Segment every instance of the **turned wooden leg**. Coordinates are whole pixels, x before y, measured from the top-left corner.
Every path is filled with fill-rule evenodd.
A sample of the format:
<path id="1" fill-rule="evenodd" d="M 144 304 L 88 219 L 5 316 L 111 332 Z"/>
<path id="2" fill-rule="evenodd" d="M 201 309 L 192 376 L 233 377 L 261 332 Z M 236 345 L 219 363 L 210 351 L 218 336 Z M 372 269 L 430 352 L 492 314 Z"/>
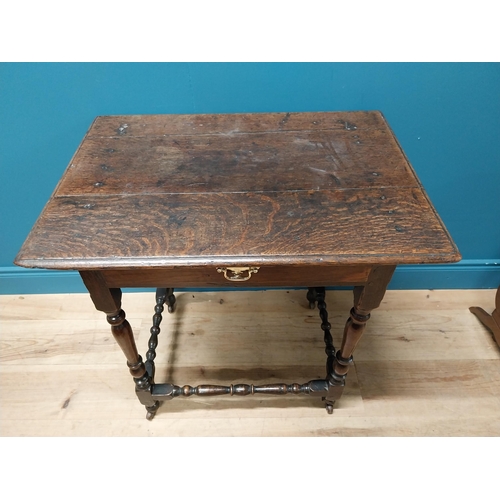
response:
<path id="1" fill-rule="evenodd" d="M 172 288 L 167 288 L 166 299 L 166 301 L 168 305 L 168 312 L 171 313 L 175 312 L 176 300 L 174 293 L 174 289 Z"/>
<path id="2" fill-rule="evenodd" d="M 384 296 L 388 284 L 395 270 L 395 266 L 373 267 L 365 286 L 354 287 L 354 306 L 351 310 L 344 329 L 341 347 L 334 356 L 329 356 L 327 363 L 327 378 L 331 387 L 331 394 L 324 399 L 328 413 L 332 413 L 335 400 L 339 398 L 345 385 L 345 378 L 353 359 L 353 353 L 365 330 L 371 311 L 379 306 Z"/>
<path id="3" fill-rule="evenodd" d="M 332 415 L 335 402 L 341 397 L 345 386 L 345 379 L 350 365 L 353 361 L 352 354 L 356 345 L 358 343 L 365 328 L 369 315 L 362 317 L 356 313 L 355 309 L 353 308 L 345 326 L 341 348 L 333 355 L 329 355 L 327 361 L 327 378 L 329 385 L 329 394 L 324 398 L 326 411 Z"/>
<path id="4" fill-rule="evenodd" d="M 122 294 L 120 288 L 108 288 L 102 276 L 99 272 L 91 271 L 82 271 L 80 274 L 89 292 L 96 309 L 106 313 L 108 323 L 111 325 L 111 331 L 113 336 L 123 352 L 127 361 L 127 365 L 135 383 L 136 389 L 136 393 L 140 401 L 146 406 L 148 419 L 152 419 L 160 403 L 152 398 L 151 391 L 151 386 L 152 382 L 141 357 L 138 353 L 131 327 L 125 316 L 125 312 L 121 308 L 121 298 Z"/>
<path id="5" fill-rule="evenodd" d="M 153 419 L 159 406 L 159 401 L 149 401 L 151 398 L 151 390 L 152 380 L 141 357 L 138 353 L 135 342 L 131 326 L 125 318 L 125 312 L 121 309 L 113 314 L 107 314 L 107 320 L 111 327 L 111 331 L 116 341 L 122 350 L 127 360 L 127 365 L 136 385 L 136 392 L 141 401 L 140 396 L 143 392 L 147 400 L 145 403 L 147 413 L 146 417 L 149 421 Z"/>
<path id="6" fill-rule="evenodd" d="M 317 300 L 317 292 L 315 287 L 310 287 L 309 286 L 308 291 L 306 296 L 309 303 L 309 307 L 310 309 L 314 309 L 315 308 L 315 304 Z"/>

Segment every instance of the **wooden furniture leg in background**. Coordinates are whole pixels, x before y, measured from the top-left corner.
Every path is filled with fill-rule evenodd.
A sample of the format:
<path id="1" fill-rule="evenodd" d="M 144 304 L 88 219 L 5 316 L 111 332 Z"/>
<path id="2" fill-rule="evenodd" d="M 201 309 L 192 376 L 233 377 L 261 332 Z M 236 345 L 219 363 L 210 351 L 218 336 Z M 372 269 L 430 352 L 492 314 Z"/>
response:
<path id="1" fill-rule="evenodd" d="M 470 307 L 469 310 L 478 317 L 479 320 L 491 331 L 496 342 L 500 348 L 500 285 L 497 291 L 495 301 L 495 309 L 491 315 L 486 312 L 485 310 L 479 307 Z"/>

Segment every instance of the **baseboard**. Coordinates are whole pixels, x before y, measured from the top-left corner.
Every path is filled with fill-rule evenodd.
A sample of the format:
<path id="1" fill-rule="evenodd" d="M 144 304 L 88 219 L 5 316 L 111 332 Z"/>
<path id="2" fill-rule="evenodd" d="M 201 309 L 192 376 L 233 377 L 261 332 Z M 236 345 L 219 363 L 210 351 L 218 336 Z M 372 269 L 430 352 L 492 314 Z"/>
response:
<path id="1" fill-rule="evenodd" d="M 496 289 L 500 284 L 500 260 L 475 260 L 469 259 L 453 264 L 423 265 L 413 265 L 399 266 L 396 270 L 388 288 L 390 289 Z"/>
<path id="2" fill-rule="evenodd" d="M 494 289 L 500 285 L 500 260 L 464 260 L 455 264 L 421 265 L 398 266 L 388 289 L 402 290 L 415 289 Z M 0 267 L 0 294 L 37 294 L 60 293 L 82 293 L 86 290 L 77 271 L 59 271 L 32 269 L 28 269 L 12 266 L 10 267 Z"/>
<path id="3" fill-rule="evenodd" d="M 34 269 L 27 269 L 13 266 L 11 267 L 0 267 L 0 295 L 13 294 L 38 294 L 61 293 L 81 293 L 87 291 L 77 271 L 61 271 Z"/>

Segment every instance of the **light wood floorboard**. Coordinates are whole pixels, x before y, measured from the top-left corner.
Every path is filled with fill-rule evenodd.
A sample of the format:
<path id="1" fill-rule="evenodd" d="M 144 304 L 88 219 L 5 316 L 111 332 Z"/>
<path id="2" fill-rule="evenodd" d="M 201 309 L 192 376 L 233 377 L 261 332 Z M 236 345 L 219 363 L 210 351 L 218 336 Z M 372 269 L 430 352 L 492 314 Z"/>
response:
<path id="1" fill-rule="evenodd" d="M 179 398 L 163 404 L 152 422 L 146 421 L 144 407 L 137 401 L 123 355 L 111 335 L 103 314 L 96 311 L 87 294 L 0 296 L 0 436 L 500 436 L 500 350 L 491 335 L 467 309 L 476 305 L 492 312 L 496 290 L 388 291 L 381 307 L 374 312 L 356 353 L 343 398 L 337 403 L 333 415 L 328 415 L 319 399 L 302 396 L 273 397 Z M 326 357 L 317 310 L 309 310 L 304 290 L 281 291 L 177 293 L 178 309 L 174 315 L 164 314 L 157 353 L 157 382 L 170 381 L 180 385 L 206 383 L 226 384 L 238 382 L 304 382 L 324 375 Z M 124 293 L 123 306 L 134 331 L 140 353 L 146 352 L 154 305 L 153 293 Z M 352 303 L 352 293 L 347 291 L 326 292 L 335 346 L 339 347 L 344 323 Z"/>

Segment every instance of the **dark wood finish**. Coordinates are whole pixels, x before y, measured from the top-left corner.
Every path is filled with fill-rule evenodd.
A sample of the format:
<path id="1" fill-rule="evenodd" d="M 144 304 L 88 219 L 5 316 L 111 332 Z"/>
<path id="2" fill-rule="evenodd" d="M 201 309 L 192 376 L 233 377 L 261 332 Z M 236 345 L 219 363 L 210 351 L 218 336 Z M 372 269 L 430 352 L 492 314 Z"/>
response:
<path id="1" fill-rule="evenodd" d="M 304 384 L 292 383 L 294 384 L 278 383 L 261 385 L 247 384 L 232 384 L 228 386 L 214 385 L 200 385 L 195 387 L 188 385 L 180 386 L 172 384 L 154 384 L 154 361 L 156 354 L 155 350 L 158 344 L 159 326 L 162 320 L 163 306 L 171 289 L 161 288 L 157 289 L 155 312 L 147 356 L 146 368 L 151 380 L 151 397 L 154 401 L 153 406 L 147 398 L 149 404 L 147 418 L 152 420 L 161 401 L 173 399 L 178 396 L 208 396 L 237 395 L 241 396 L 254 395 L 284 395 L 288 394 L 322 396 L 326 403 L 326 409 L 330 415 L 333 411 L 334 401 L 341 396 L 344 387 L 345 373 L 341 375 L 334 370 L 334 362 L 342 359 L 339 351 L 335 360 L 335 349 L 330 331 L 331 325 L 328 320 L 328 314 L 326 310 L 325 295 L 325 287 L 309 288 L 308 292 L 308 299 L 313 302 L 317 300 L 320 317 L 322 321 L 321 328 L 324 332 L 325 351 L 327 355 L 327 373 L 325 379 L 312 380 Z"/>
<path id="2" fill-rule="evenodd" d="M 300 384 L 296 383 L 292 384 L 279 383 L 262 385 L 244 384 L 232 384 L 228 386 L 214 385 L 201 385 L 194 387 L 189 385 L 179 386 L 171 384 L 156 384 L 153 391 L 153 397 L 159 401 L 169 400 L 179 396 L 183 396 L 188 397 L 193 395 L 202 396 L 217 396 L 228 395 L 232 396 L 265 395 L 289 395 L 287 394 L 320 396 L 328 394 L 328 384 L 326 380 L 310 380 L 305 384 Z"/>
<path id="3" fill-rule="evenodd" d="M 278 134 L 266 132 L 250 134 L 243 133 L 178 136 L 153 136 L 106 138 L 88 138 L 73 163 L 76 167 L 69 171 L 59 189 L 59 195 L 85 194 L 90 195 L 133 194 L 249 192 L 268 191 L 270 186 L 265 170 L 271 169 L 280 182 L 271 187 L 276 191 L 371 187 L 383 187 L 389 185 L 418 187 L 418 183 L 408 170 L 403 155 L 395 154 L 397 146 L 393 141 L 384 141 L 387 131 L 363 129 L 358 134 L 340 129 L 333 135 L 325 131 L 290 131 Z M 381 163 L 386 157 L 390 165 L 384 175 L 373 166 Z M 306 178 L 297 177 L 305 162 L 310 175 Z M 255 175 L 247 176 L 249 171 Z"/>
<path id="4" fill-rule="evenodd" d="M 469 310 L 478 317 L 482 324 L 486 326 L 491 332 L 498 346 L 500 347 L 500 287 L 499 285 L 495 298 L 495 308 L 491 315 L 483 309 L 479 307 L 470 307 Z"/>
<path id="5" fill-rule="evenodd" d="M 341 396 L 345 383 L 343 378 L 336 377 L 333 369 L 333 365 L 335 353 L 335 348 L 333 344 L 333 339 L 331 333 L 331 325 L 328 320 L 327 306 L 325 300 L 326 289 L 322 287 L 317 287 L 314 289 L 309 289 L 308 294 L 308 298 L 311 308 L 311 300 L 317 302 L 321 321 L 321 328 L 324 332 L 325 352 L 327 354 L 326 373 L 327 392 L 324 397 L 326 408 L 329 414 L 333 414 L 333 406 L 336 400 Z"/>
<path id="6" fill-rule="evenodd" d="M 21 266 L 63 269 L 93 269 L 163 267 L 196 265 L 371 264 L 395 265 L 405 263 L 457 261 L 460 256 L 382 115 L 378 112 L 326 113 L 98 117 L 94 123 L 16 259 Z"/>
<path id="7" fill-rule="evenodd" d="M 174 293 L 174 289 L 172 288 L 168 288 L 167 290 L 167 294 L 166 298 L 168 311 L 169 313 L 173 313 L 175 311 L 176 303 L 176 299 Z"/>
<path id="8" fill-rule="evenodd" d="M 155 313 L 153 316 L 153 325 L 150 330 L 150 339 L 148 343 L 148 350 L 146 356 L 146 361 L 145 363 L 146 369 L 150 377 L 152 383 L 154 383 L 155 368 L 154 361 L 156 357 L 156 349 L 158 345 L 158 336 L 160 332 L 160 326 L 162 319 L 162 313 L 164 309 L 164 304 L 166 301 L 168 292 L 167 288 L 158 288 L 156 292 L 156 298 Z"/>
<path id="9" fill-rule="evenodd" d="M 310 309 L 314 309 L 317 298 L 317 292 L 315 287 L 308 287 L 308 291 L 306 295 L 307 301 L 308 299 Z"/>
<path id="10" fill-rule="evenodd" d="M 224 134 L 228 135 L 256 133 L 260 132 L 279 133 L 290 131 L 312 130 L 339 131 L 347 130 L 357 134 L 364 130 L 377 128 L 387 132 L 385 121 L 379 112 L 337 112 L 333 113 L 313 112 L 291 113 L 215 114 L 175 115 L 138 115 L 104 116 L 98 117 L 87 134 L 87 138 L 102 137 L 137 137 L 160 136 L 191 136 Z"/>
<path id="11" fill-rule="evenodd" d="M 181 395 L 314 393 L 323 396 L 329 413 L 342 393 L 353 352 L 362 335 L 371 311 L 379 305 L 396 264 L 455 262 L 461 257 L 381 112 L 316 112 L 215 115 L 152 115 L 97 117 L 14 261 L 19 266 L 78 270 L 97 309 L 105 313 L 136 383 L 136 393 L 152 419 L 162 400 Z M 307 298 L 311 307 L 318 305 L 327 353 L 326 379 L 300 384 L 213 386 L 180 386 L 154 383 L 154 361 L 164 303 L 172 313 L 176 304 L 172 288 L 193 287 L 309 287 Z M 139 356 L 131 328 L 121 307 L 121 287 L 159 287 L 145 364 Z M 325 300 L 325 287 L 331 285 L 354 286 L 354 306 L 345 327 L 342 345 L 337 352 L 333 346 Z"/>
<path id="12" fill-rule="evenodd" d="M 136 389 L 136 393 L 141 401 L 145 404 L 148 411 L 147 418 L 152 419 L 158 407 L 157 402 L 151 399 L 151 394 L 152 380 L 141 357 L 138 353 L 132 329 L 129 323 L 126 319 L 125 313 L 121 308 L 121 301 L 122 293 L 120 289 L 116 288 L 108 288 L 103 281 L 101 273 L 94 271 L 81 271 L 80 274 L 84 283 L 89 291 L 92 300 L 97 310 L 105 312 L 108 322 L 111 326 L 111 331 L 114 338 L 121 349 L 125 356 L 130 373 L 134 379 Z"/>
<path id="13" fill-rule="evenodd" d="M 352 264 L 440 262 L 456 259 L 456 253 L 421 191 L 415 188 L 286 192 L 192 195 L 185 194 L 146 196 L 89 196 L 57 197 L 48 205 L 22 250 L 18 262 L 27 265 L 65 269 L 120 268 L 141 268 L 146 265 L 160 267 L 178 265 L 265 265 L 301 264 L 306 265 L 347 263 Z M 357 221 L 356 238 L 351 237 L 353 220 Z"/>
<path id="14" fill-rule="evenodd" d="M 230 281 L 217 271 L 217 265 L 205 266 L 178 266 L 170 269 L 158 268 L 138 270 L 113 269 L 102 272 L 103 278 L 110 289 L 117 286 L 126 287 L 155 287 L 160 283 L 167 283 L 174 287 L 197 287 L 201 288 L 238 287 L 295 286 L 299 287 L 312 286 L 328 286 L 334 283 L 341 285 L 359 285 L 365 283 L 371 270 L 371 266 L 367 265 L 341 266 L 326 266 L 322 265 L 314 266 L 262 266 L 257 273 L 252 275 L 248 281 Z"/>
<path id="15" fill-rule="evenodd" d="M 395 270 L 395 266 L 389 266 L 385 267 L 374 267 L 365 286 L 354 288 L 354 307 L 351 309 L 350 316 L 346 323 L 340 350 L 337 352 L 333 367 L 334 376 L 342 377 L 346 375 L 352 360 L 352 355 L 366 327 L 366 323 L 370 317 L 371 311 L 379 306 L 384 296 L 386 289 Z"/>
<path id="16" fill-rule="evenodd" d="M 455 261 L 458 255 L 419 188 L 369 188 L 356 190 L 326 190 L 291 192 L 196 194 L 175 194 L 112 196 L 55 196 L 46 208 L 18 257 L 18 262 L 30 266 L 41 266 L 61 269 L 124 268 L 160 267 L 179 265 L 238 264 L 242 265 L 325 264 L 386 264 Z M 356 238 L 351 234 L 356 219 Z"/>
<path id="17" fill-rule="evenodd" d="M 104 282 L 100 273 L 93 271 L 82 271 L 80 274 L 84 283 L 89 291 L 92 300 L 97 310 L 105 312 L 109 323 L 111 327 L 112 334 L 125 355 L 131 373 L 134 378 L 141 379 L 146 375 L 146 370 L 141 358 L 138 353 L 131 327 L 125 317 L 125 313 L 121 308 L 121 300 L 122 294 L 121 289 L 115 288 L 108 288 Z"/>
<path id="18" fill-rule="evenodd" d="M 112 287 L 108 287 L 101 272 L 95 271 L 81 271 L 80 274 L 82 280 L 89 292 L 96 309 L 110 315 L 116 314 L 121 308 L 121 304 L 122 292 L 120 288 Z"/>

